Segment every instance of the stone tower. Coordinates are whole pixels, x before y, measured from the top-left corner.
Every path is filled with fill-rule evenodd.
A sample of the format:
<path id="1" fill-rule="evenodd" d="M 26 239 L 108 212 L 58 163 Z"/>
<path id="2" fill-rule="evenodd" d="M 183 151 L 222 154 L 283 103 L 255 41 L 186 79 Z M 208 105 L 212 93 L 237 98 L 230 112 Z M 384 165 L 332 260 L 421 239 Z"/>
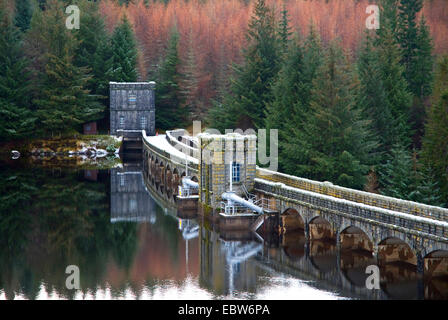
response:
<path id="1" fill-rule="evenodd" d="M 244 196 L 244 188 L 249 191 L 253 189 L 256 170 L 256 135 L 243 135 L 236 133 L 232 133 L 224 135 L 218 135 L 202 133 L 197 136 L 200 149 L 199 159 L 200 193 L 200 202 L 215 209 L 220 206 L 222 200 L 221 195 L 232 188 L 238 195 Z M 232 174 L 232 182 L 229 180 Z"/>
<path id="2" fill-rule="evenodd" d="M 110 82 L 110 131 L 112 135 L 125 135 L 126 137 L 139 136 L 138 132 L 131 131 L 146 130 L 147 135 L 155 135 L 155 82 Z"/>

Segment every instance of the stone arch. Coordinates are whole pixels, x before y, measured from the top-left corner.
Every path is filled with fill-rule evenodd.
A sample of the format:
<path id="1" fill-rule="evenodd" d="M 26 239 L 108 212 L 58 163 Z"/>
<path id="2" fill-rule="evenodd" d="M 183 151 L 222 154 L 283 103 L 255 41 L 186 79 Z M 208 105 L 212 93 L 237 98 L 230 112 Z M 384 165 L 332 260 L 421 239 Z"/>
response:
<path id="1" fill-rule="evenodd" d="M 309 223 L 309 234 L 310 240 L 325 240 L 336 241 L 336 232 L 331 225 L 329 221 L 322 217 L 322 216 L 319 215 L 312 218 Z"/>
<path id="2" fill-rule="evenodd" d="M 438 277 L 448 278 L 448 250 L 444 250 L 436 249 L 427 254 L 424 258 L 424 266 L 423 270 L 425 277 L 431 277 L 429 278 Z"/>
<path id="3" fill-rule="evenodd" d="M 284 210 L 280 217 L 281 221 L 281 224 L 284 234 L 286 231 L 305 230 L 305 224 L 304 220 L 298 211 L 294 208 L 286 208 L 288 209 Z"/>
<path id="4" fill-rule="evenodd" d="M 339 232 L 340 249 L 345 250 L 358 250 L 367 251 L 373 253 L 374 249 L 373 246 L 373 242 L 365 231 L 358 227 L 354 226 L 348 226 Z"/>
<path id="5" fill-rule="evenodd" d="M 378 245 L 378 252 L 377 256 L 379 264 L 396 263 L 404 263 L 417 266 L 417 257 L 416 253 L 408 243 L 404 240 L 393 236 L 389 236 L 381 240 Z"/>

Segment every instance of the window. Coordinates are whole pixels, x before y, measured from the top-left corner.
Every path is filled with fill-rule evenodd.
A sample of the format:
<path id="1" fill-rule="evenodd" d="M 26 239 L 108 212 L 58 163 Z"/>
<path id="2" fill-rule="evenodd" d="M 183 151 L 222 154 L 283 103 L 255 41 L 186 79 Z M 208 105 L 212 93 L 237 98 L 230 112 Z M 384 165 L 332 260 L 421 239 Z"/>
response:
<path id="1" fill-rule="evenodd" d="M 140 119 L 140 123 L 141 129 L 145 129 L 147 124 L 147 120 L 146 117 L 142 116 Z"/>
<path id="2" fill-rule="evenodd" d="M 119 125 L 122 129 L 124 126 L 124 116 L 120 116 L 119 121 Z"/>
<path id="3" fill-rule="evenodd" d="M 120 176 L 120 186 L 124 186 L 125 184 L 125 177 L 122 173 Z"/>
<path id="4" fill-rule="evenodd" d="M 132 105 L 136 103 L 136 95 L 131 94 L 131 95 L 128 96 L 128 100 L 129 104 L 133 104 Z"/>
<path id="5" fill-rule="evenodd" d="M 240 165 L 239 163 L 233 162 L 232 165 L 232 182 L 240 182 Z"/>

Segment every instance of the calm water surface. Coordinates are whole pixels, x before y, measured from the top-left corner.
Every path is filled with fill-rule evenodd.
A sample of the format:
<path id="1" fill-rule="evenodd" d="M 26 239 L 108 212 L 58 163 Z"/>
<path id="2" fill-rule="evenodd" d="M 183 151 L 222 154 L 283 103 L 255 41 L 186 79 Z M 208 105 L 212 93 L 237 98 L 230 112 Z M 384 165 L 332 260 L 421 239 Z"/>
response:
<path id="1" fill-rule="evenodd" d="M 252 235 L 219 234 L 209 223 L 198 218 L 187 219 L 180 217 L 172 205 L 172 195 L 162 195 L 145 180 L 138 162 L 109 170 L 87 169 L 63 169 L 60 165 L 38 166 L 22 165 L 19 160 L 16 164 L 4 163 L 0 167 L 0 299 L 269 299 L 401 299 L 448 298 L 447 280 L 422 281 L 417 279 L 415 271 L 411 266 L 394 264 L 381 267 L 381 290 L 369 290 L 365 288 L 365 266 L 376 263 L 372 257 L 361 252 L 337 252 L 334 244 L 316 241 L 307 243 L 302 232 L 289 233 L 281 239 L 263 239 Z M 69 264 L 79 266 L 81 290 L 68 290 L 65 285 L 67 275 L 64 271 Z"/>

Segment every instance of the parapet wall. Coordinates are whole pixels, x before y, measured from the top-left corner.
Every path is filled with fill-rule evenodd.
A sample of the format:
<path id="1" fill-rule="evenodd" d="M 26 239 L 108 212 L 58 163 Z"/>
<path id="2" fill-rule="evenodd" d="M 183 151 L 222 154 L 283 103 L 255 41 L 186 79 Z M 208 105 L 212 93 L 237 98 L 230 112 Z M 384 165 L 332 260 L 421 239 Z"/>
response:
<path id="1" fill-rule="evenodd" d="M 182 129 L 178 129 L 170 131 L 166 131 L 166 137 L 169 143 L 178 150 L 190 156 L 195 158 L 199 158 L 199 149 L 196 141 L 192 138 L 189 139 L 189 136 L 186 135 L 186 130 Z"/>
<path id="2" fill-rule="evenodd" d="M 448 221 L 448 209 L 418 203 L 380 195 L 348 188 L 337 186 L 329 182 L 321 182 L 297 177 L 257 167 L 256 177 L 258 178 L 274 182 L 279 182 L 289 186 L 309 191 L 334 197 L 360 203 L 367 205 L 386 209 L 441 221 Z"/>

